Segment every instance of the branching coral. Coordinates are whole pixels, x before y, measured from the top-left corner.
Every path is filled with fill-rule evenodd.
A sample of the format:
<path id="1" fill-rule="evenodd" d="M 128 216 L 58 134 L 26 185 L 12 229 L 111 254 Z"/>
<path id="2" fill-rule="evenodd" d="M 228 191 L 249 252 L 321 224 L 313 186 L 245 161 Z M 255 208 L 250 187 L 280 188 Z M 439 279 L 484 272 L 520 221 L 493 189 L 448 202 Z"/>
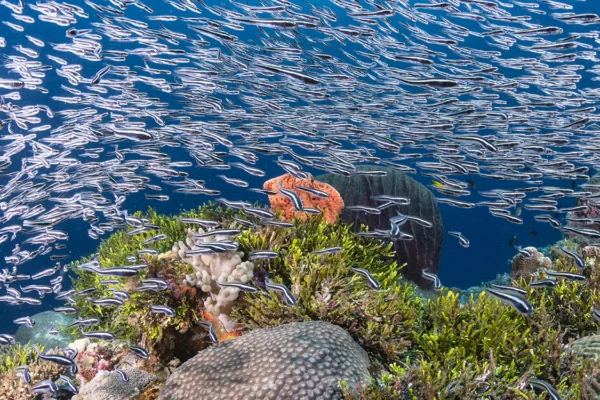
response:
<path id="1" fill-rule="evenodd" d="M 174 243 L 172 253 L 193 267 L 197 272 L 192 275 L 186 275 L 185 283 L 199 288 L 204 292 L 211 295 L 204 302 L 207 311 L 218 317 L 225 328 L 229 333 L 235 329 L 235 323 L 229 316 L 233 306 L 233 302 L 238 298 L 239 289 L 231 287 L 221 287 L 216 282 L 237 282 L 246 283 L 252 280 L 254 273 L 254 266 L 252 262 L 242 262 L 243 252 L 233 251 L 221 252 L 209 255 L 186 255 L 186 251 L 199 249 L 198 243 L 217 242 L 221 240 L 229 240 L 229 236 L 215 235 L 204 236 L 200 238 L 194 238 L 194 234 L 205 233 L 201 228 L 197 231 L 189 229 L 185 243 L 181 241 Z"/>
<path id="2" fill-rule="evenodd" d="M 286 174 L 272 179 L 264 183 L 263 187 L 268 190 L 279 192 L 279 184 L 284 188 L 296 192 L 302 201 L 305 208 L 313 208 L 322 211 L 327 222 L 334 223 L 344 207 L 344 202 L 337 190 L 330 185 L 317 181 L 311 176 L 306 180 L 298 179 L 288 174 Z M 296 210 L 289 199 L 278 193 L 274 195 L 269 195 L 269 201 L 273 209 L 282 212 L 282 218 L 290 222 L 296 215 L 302 219 L 306 218 L 307 214 Z M 328 194 L 329 198 L 318 197 L 303 190 L 295 188 L 296 186 L 319 190 Z"/>

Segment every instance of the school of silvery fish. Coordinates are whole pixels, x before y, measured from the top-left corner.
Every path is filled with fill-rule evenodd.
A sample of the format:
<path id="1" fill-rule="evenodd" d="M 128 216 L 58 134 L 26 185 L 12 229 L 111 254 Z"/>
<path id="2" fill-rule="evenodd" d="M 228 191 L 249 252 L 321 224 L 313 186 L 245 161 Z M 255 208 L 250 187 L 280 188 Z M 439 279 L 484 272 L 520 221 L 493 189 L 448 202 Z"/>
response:
<path id="1" fill-rule="evenodd" d="M 475 0 L 422 1 L 394 0 L 295 2 L 284 0 L 267 0 L 254 4 L 192 0 L 80 2 L 76 4 L 41 0 L 34 2 L 0 0 L 2 64 L 0 71 L 0 243 L 15 241 L 12 254 L 2 254 L 5 267 L 0 277 L 7 290 L 0 298 L 5 305 L 41 305 L 41 296 L 52 294 L 68 303 L 55 311 L 76 315 L 71 297 L 86 294 L 62 289 L 61 263 L 30 276 L 19 272 L 19 265 L 63 247 L 69 235 L 60 228 L 69 220 L 84 220 L 93 239 L 125 226 L 134 226 L 133 234 L 154 229 L 145 221 L 132 217 L 121 207 L 129 194 L 143 191 L 148 200 L 168 201 L 170 191 L 192 195 L 227 196 L 200 179 L 214 169 L 227 184 L 264 193 L 243 179 L 244 173 L 263 178 L 267 172 L 255 166 L 260 157 L 275 156 L 282 171 L 306 179 L 305 167 L 350 177 L 355 173 L 382 175 L 385 171 L 356 171 L 357 164 L 374 164 L 435 179 L 439 202 L 462 208 L 487 207 L 492 215 L 520 225 L 520 208 L 541 213 L 535 218 L 563 231 L 599 239 L 597 230 L 570 226 L 556 218 L 597 203 L 599 185 L 580 185 L 581 190 L 550 186 L 545 181 L 588 179 L 600 156 L 595 113 L 599 94 L 600 67 L 595 66 L 600 32 L 589 28 L 600 22 L 596 14 L 572 12 L 577 5 L 557 1 Z M 472 193 L 462 176 L 471 174 L 484 178 L 519 182 L 521 189 L 479 192 L 490 200 L 474 203 L 459 199 Z M 522 293 L 510 287 L 489 288 L 489 292 L 528 316 L 532 309 Z M 375 237 L 410 240 L 400 229 L 409 220 L 428 226 L 429 222 L 401 214 L 390 221 L 390 230 L 365 233 Z M 94 261 L 81 267 L 111 278 L 135 275 L 145 264 L 106 269 Z M 237 199 L 217 198 L 223 204 L 245 210 L 273 225 L 273 213 Z M 379 207 L 352 206 L 353 211 L 375 214 L 408 200 L 382 195 Z M 39 354 L 42 359 L 63 365 L 74 375 L 74 355 Z M 76 320 L 85 337 L 113 340 L 112 332 L 84 331 L 98 320 Z M 128 299 L 128 293 L 115 288 L 113 298 L 95 300 L 98 305 L 118 306 Z M 557 198 L 575 197 L 587 201 L 578 207 L 558 208 Z M 300 210 L 312 213 L 293 191 L 279 190 Z M 57 387 L 55 381 L 36 382 L 34 391 L 53 394 Z M 149 279 L 139 290 L 164 290 L 164 282 Z M 287 288 L 273 284 L 270 289 L 281 291 L 290 306 L 296 302 Z M 62 35 L 37 36 L 29 30 L 39 26 Z M 230 250 L 226 243 L 201 248 L 206 253 Z M 356 269 L 375 290 L 380 286 L 366 270 Z M 424 273 L 436 290 L 442 286 L 436 275 Z M 450 232 L 466 248 L 470 241 L 459 232 Z M 170 316 L 173 310 L 156 305 L 152 311 Z M 24 316 L 14 323 L 34 326 L 33 318 Z M 558 398 L 547 383 L 531 382 Z M 253 258 L 277 257 L 274 252 L 258 252 Z M 11 344 L 15 338 L 3 333 L 0 344 Z M 215 229 L 210 221 L 186 221 Z M 555 273 L 562 278 L 581 279 L 580 275 Z M 141 357 L 148 357 L 144 349 L 130 346 Z M 556 26 L 534 23 L 541 16 Z M 599 222 L 592 218 L 578 220 L 579 225 Z M 579 254 L 566 252 L 581 266 Z M 515 48 L 528 57 L 513 57 Z M 46 88 L 60 85 L 59 93 Z M 159 233 L 153 240 L 167 239 Z M 538 285 L 553 285 L 550 279 Z M 35 291 L 39 297 L 23 295 Z M 26 282 L 47 279 L 48 283 Z"/>

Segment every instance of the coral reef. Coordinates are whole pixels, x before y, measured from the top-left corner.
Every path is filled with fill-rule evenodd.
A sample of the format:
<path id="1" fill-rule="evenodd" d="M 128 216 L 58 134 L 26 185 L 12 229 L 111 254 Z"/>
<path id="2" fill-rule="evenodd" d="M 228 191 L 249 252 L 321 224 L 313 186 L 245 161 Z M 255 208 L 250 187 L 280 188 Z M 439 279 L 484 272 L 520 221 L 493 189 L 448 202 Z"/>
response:
<path id="1" fill-rule="evenodd" d="M 478 286 L 474 286 L 460 291 L 460 301 L 461 305 L 467 305 L 470 301 L 471 297 L 478 298 L 480 294 L 484 289 L 492 284 L 503 285 L 507 286 L 510 285 L 510 274 L 506 273 L 502 274 L 498 274 L 495 279 L 492 280 Z"/>
<path id="2" fill-rule="evenodd" d="M 264 274 L 289 287 L 298 304 L 292 308 L 275 295 L 246 294 L 243 302 L 235 303 L 232 316 L 243 325 L 250 328 L 274 327 L 285 323 L 305 321 L 309 319 L 329 322 L 342 327 L 375 359 L 384 359 L 393 354 L 402 353 L 418 321 L 420 299 L 415 294 L 415 286 L 409 283 L 396 284 L 400 275 L 399 270 L 392 258 L 391 245 L 358 236 L 352 233 L 349 225 L 339 221 L 331 226 L 318 215 L 303 222 L 297 220 L 294 229 L 274 231 L 272 227 L 262 228 L 257 233 L 245 231 L 238 238 L 241 247 L 245 249 L 262 249 L 267 240 L 280 254 L 279 258 L 266 261 L 260 260 L 258 267 L 264 269 Z M 365 278 L 353 272 L 351 267 L 366 269 L 376 277 L 384 290 L 376 291 L 368 287 Z M 316 250 L 341 245 L 344 251 L 333 255 L 319 256 L 311 253 Z"/>
<path id="3" fill-rule="evenodd" d="M 577 340 L 572 343 L 571 348 L 572 354 L 576 357 L 585 359 L 597 366 L 598 361 L 600 358 L 600 335 L 591 335 Z M 584 378 L 582 390 L 582 400 L 596 400 L 600 399 L 600 374 L 597 370 L 593 370 L 593 372 Z"/>
<path id="4" fill-rule="evenodd" d="M 33 348 L 28 346 L 24 346 L 20 344 L 14 344 L 16 345 L 4 346 L 0 346 L 0 374 L 9 372 L 17 367 L 28 364 L 36 359 L 36 354 Z M 37 346 L 43 352 L 43 346 Z"/>
<path id="5" fill-rule="evenodd" d="M 532 253 L 532 257 L 527 258 L 520 254 L 515 255 L 512 261 L 511 276 L 513 279 L 524 278 L 530 278 L 540 270 L 547 269 L 552 269 L 552 261 L 550 258 L 546 257 L 534 247 L 527 247 L 524 249 Z"/>
<path id="6" fill-rule="evenodd" d="M 266 329 L 258 329 L 218 346 L 203 351 L 180 367 L 167 381 L 159 399 L 170 400 L 185 400 L 189 399 L 210 400 L 237 398 L 274 399 L 317 398 L 333 400 L 341 398 L 338 382 L 343 381 L 351 388 L 369 381 L 369 359 L 363 349 L 341 328 L 325 322 L 312 321 L 288 324 Z"/>
<path id="7" fill-rule="evenodd" d="M 371 381 L 366 387 L 354 388 L 354 381 L 339 384 L 348 399 L 421 399 L 538 398 L 526 382 L 533 377 L 547 381 L 566 399 L 592 398 L 593 387 L 600 387 L 592 360 L 579 355 L 571 341 L 596 333 L 599 328 L 592 315 L 593 308 L 600 308 L 600 269 L 592 258 L 583 272 L 559 248 L 583 252 L 574 241 L 561 241 L 549 250 L 547 260 L 540 254 L 543 266 L 557 271 L 584 274 L 587 279 L 579 282 L 557 277 L 555 287 L 534 289 L 525 273 L 510 281 L 505 276 L 501 282 L 523 289 L 534 310 L 528 318 L 476 288 L 459 294 L 444 289 L 435 296 L 423 296 L 414 284 L 401 279 L 401 269 L 393 256 L 392 244 L 354 234 L 355 228 L 339 219 L 333 225 L 325 221 L 323 215 L 294 219 L 292 229 L 265 224 L 241 211 L 207 205 L 182 216 L 219 221 L 222 227 L 236 227 L 234 217 L 240 217 L 257 223 L 256 229 L 244 229 L 238 236 L 237 262 L 227 266 L 228 270 L 242 263 L 249 252 L 267 250 L 278 253 L 276 258 L 253 260 L 253 275 L 235 276 L 260 289 L 258 293 L 243 293 L 233 302 L 230 317 L 238 324 L 234 334 L 242 336 L 212 347 L 204 330 L 193 323 L 199 319 L 211 319 L 217 331 L 219 318 L 209 313 L 205 304 L 213 292 L 198 287 L 203 272 L 221 267 L 204 263 L 198 272 L 193 266 L 194 260 L 183 261 L 172 249 L 174 242 L 186 243 L 189 225 L 180 223 L 177 218 L 156 215 L 152 210 L 139 217 L 161 226 L 170 240 L 149 245 L 164 255 L 142 259 L 149 267 L 140 277 L 122 279 L 123 286 L 131 293 L 132 300 L 115 309 L 97 308 L 84 298 L 76 298 L 84 316 L 100 316 L 101 323 L 98 329 L 110 330 L 151 351 L 150 360 L 136 361 L 135 367 L 166 378 L 170 370 L 192 358 L 198 352 L 209 354 L 230 348 L 253 332 L 297 322 L 318 321 L 328 322 L 342 328 L 369 356 Z M 126 258 L 142 248 L 141 243 L 156 232 L 130 236 L 125 232 L 117 232 L 99 247 L 99 258 L 107 266 L 127 264 Z M 78 270 L 74 285 L 77 290 L 88 287 L 96 288 L 100 297 L 109 295 L 95 275 Z M 211 386 L 227 384 L 231 371 L 211 370 L 216 359 L 202 371 L 179 367 L 169 382 L 175 382 L 179 373 L 218 375 L 220 381 Z M 144 277 L 161 277 L 169 282 L 169 289 L 163 292 L 133 292 Z M 266 280 L 286 286 L 298 304 L 290 306 L 278 292 L 264 290 Z M 149 313 L 148 304 L 165 304 L 176 309 L 176 317 L 170 318 Z M 372 290 L 363 275 L 355 273 L 351 267 L 368 270 L 380 285 L 381 290 Z M 161 381 L 155 381 L 137 397 L 153 400 L 160 389 Z M 114 366 L 129 365 L 117 346 L 113 350 Z M 318 250 L 341 246 L 342 251 L 319 255 Z M 247 349 L 238 349 L 236 356 L 246 361 Z M 100 360 L 93 360 L 92 368 L 100 369 Z M 171 389 L 164 389 L 163 398 L 168 398 Z M 201 388 L 193 384 L 187 393 Z"/>
<path id="8" fill-rule="evenodd" d="M 25 345 L 29 343 L 36 344 L 49 348 L 61 348 L 66 347 L 71 340 L 73 340 L 73 336 L 64 331 L 64 327 L 73 322 L 74 318 L 52 311 L 47 311 L 31 316 L 35 322 L 35 326 L 31 328 L 26 325 L 21 325 L 15 335 L 15 340 L 19 343 Z M 55 335 L 47 333 L 53 329 L 58 329 L 59 333 Z"/>
<path id="9" fill-rule="evenodd" d="M 382 284 L 382 291 L 367 290 L 363 281 L 357 280 L 347 271 L 346 260 L 313 264 L 307 254 L 312 250 L 309 231 L 320 236 L 323 232 L 321 225 L 309 219 L 294 230 L 291 242 L 278 238 L 280 252 L 286 251 L 280 262 L 266 265 L 267 272 L 290 286 L 299 300 L 297 307 L 291 308 L 275 298 L 253 295 L 245 297 L 245 304 L 235 304 L 232 316 L 249 328 L 262 328 L 295 321 L 318 320 L 327 321 L 343 327 L 369 353 L 374 377 L 372 384 L 357 394 L 347 393 L 348 398 L 375 399 L 425 399 L 508 398 L 533 395 L 526 381 L 532 376 L 547 380 L 568 398 L 578 398 L 582 390 L 581 381 L 589 371 L 564 351 L 564 346 L 572 338 L 594 333 L 597 327 L 591 315 L 591 308 L 598 298 L 599 279 L 593 271 L 587 284 L 561 279 L 553 289 L 542 290 L 529 287 L 528 280 L 521 278 L 511 283 L 524 289 L 535 310 L 529 320 L 516 311 L 483 293 L 471 297 L 462 305 L 459 295 L 444 289 L 436 299 L 422 299 L 410 284 L 398 280 L 397 269 L 394 262 L 374 267 L 367 266 Z M 566 272 L 575 272 L 573 264 L 559 260 L 554 269 Z M 359 255 L 350 258 L 349 262 L 362 259 Z M 239 243 L 245 244 L 244 234 Z"/>
<path id="10" fill-rule="evenodd" d="M 398 240 L 393 243 L 396 262 L 400 265 L 406 264 L 402 271 L 403 276 L 425 289 L 429 287 L 430 282 L 422 278 L 421 271 L 426 270 L 433 273 L 438 273 L 444 235 L 443 225 L 437 202 L 431 191 L 423 185 L 402 172 L 396 171 L 390 168 L 382 167 L 360 166 L 356 171 L 365 172 L 376 170 L 384 171 L 388 174 L 384 176 L 372 176 L 357 174 L 348 178 L 339 175 L 329 174 L 319 176 L 315 178 L 331 185 L 338 191 L 347 206 L 360 205 L 375 207 L 383 204 L 373 201 L 372 196 L 383 194 L 408 198 L 411 202 L 407 205 L 400 205 L 383 209 L 379 215 L 374 215 L 344 210 L 341 217 L 345 222 L 353 224 L 355 232 L 361 230 L 363 226 L 367 226 L 370 232 L 376 229 L 390 230 L 390 218 L 396 216 L 398 212 L 402 214 L 418 217 L 432 223 L 433 227 L 427 228 L 410 221 L 402 226 L 402 231 L 413 236 L 414 240 Z"/>
<path id="11" fill-rule="evenodd" d="M 191 286 L 200 288 L 204 292 L 211 295 L 205 300 L 204 305 L 207 311 L 218 318 L 229 333 L 235 329 L 235 322 L 229 317 L 234 301 L 238 298 L 239 289 L 231 287 L 221 287 L 216 282 L 235 282 L 248 283 L 254 277 L 254 266 L 252 262 L 241 260 L 245 253 L 237 251 L 222 252 L 209 255 L 198 255 L 186 256 L 186 251 L 193 249 L 198 249 L 197 243 L 217 242 L 221 239 L 229 242 L 230 236 L 206 236 L 194 239 L 194 234 L 205 233 L 201 228 L 197 231 L 189 229 L 185 243 L 181 241 L 174 243 L 172 250 L 172 254 L 193 267 L 196 273 L 186 275 L 184 282 Z"/>
<path id="12" fill-rule="evenodd" d="M 128 378 L 125 382 L 119 374 L 113 371 L 101 371 L 88 383 L 81 388 L 78 395 L 74 396 L 72 400 L 124 400 L 131 399 L 140 395 L 150 384 L 158 379 L 157 377 L 144 371 L 134 367 L 127 367 L 122 369 Z"/>
<path id="13" fill-rule="evenodd" d="M 264 189 L 270 190 L 275 192 L 279 192 L 279 183 L 281 183 L 282 188 L 291 190 L 297 193 L 302 201 L 305 208 L 312 208 L 320 210 L 324 215 L 324 219 L 329 223 L 334 223 L 344 207 L 344 201 L 336 189 L 332 186 L 314 179 L 311 175 L 307 180 L 298 179 L 289 174 L 286 174 L 266 181 L 263 185 Z M 275 195 L 269 195 L 269 201 L 273 209 L 280 212 L 284 220 L 291 221 L 297 216 L 303 219 L 308 215 L 304 212 L 296 211 L 290 200 L 279 193 Z M 301 186 L 319 190 L 328 194 L 329 198 L 321 198 L 302 190 L 296 189 L 295 186 Z"/>

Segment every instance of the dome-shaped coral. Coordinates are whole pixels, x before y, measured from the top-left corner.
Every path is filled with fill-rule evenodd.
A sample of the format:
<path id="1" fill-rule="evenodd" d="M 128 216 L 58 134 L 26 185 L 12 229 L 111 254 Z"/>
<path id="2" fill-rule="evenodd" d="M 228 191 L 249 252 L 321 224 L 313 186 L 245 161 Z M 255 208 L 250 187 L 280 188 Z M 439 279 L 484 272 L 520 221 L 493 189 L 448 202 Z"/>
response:
<path id="1" fill-rule="evenodd" d="M 320 210 L 324 215 L 324 220 L 330 223 L 334 223 L 344 207 L 344 202 L 337 190 L 330 185 L 317 181 L 311 176 L 306 180 L 298 179 L 288 174 L 286 174 L 267 181 L 263 184 L 264 189 L 270 190 L 275 192 L 279 191 L 279 183 L 281 183 L 282 188 L 291 190 L 297 193 L 302 201 L 305 208 L 314 208 Z M 290 200 L 282 195 L 278 193 L 268 197 L 272 208 L 276 211 L 281 211 L 283 220 L 291 221 L 295 216 L 299 216 L 304 220 L 307 213 L 296 211 Z M 321 198 L 302 190 L 296 189 L 295 186 L 306 187 L 319 190 L 328 194 L 329 198 Z"/>
<path id="2" fill-rule="evenodd" d="M 343 328 L 326 322 L 311 321 L 300 323 L 293 323 L 265 329 L 258 329 L 217 346 L 206 349 L 177 369 L 168 379 L 159 399 L 167 400 L 267 399 L 339 399 L 342 395 L 337 383 L 344 380 L 350 388 L 369 381 L 369 359 L 366 353 Z"/>

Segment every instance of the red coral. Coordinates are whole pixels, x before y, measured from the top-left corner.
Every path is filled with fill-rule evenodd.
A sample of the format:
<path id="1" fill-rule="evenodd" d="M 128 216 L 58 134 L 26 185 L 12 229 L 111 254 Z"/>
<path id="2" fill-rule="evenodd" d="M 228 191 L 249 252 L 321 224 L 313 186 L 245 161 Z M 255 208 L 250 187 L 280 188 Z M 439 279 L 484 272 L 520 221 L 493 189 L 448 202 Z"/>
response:
<path id="1" fill-rule="evenodd" d="M 288 174 L 286 174 L 267 181 L 263 184 L 264 189 L 279 192 L 279 182 L 283 188 L 291 190 L 297 193 L 302 201 L 305 208 L 314 208 L 320 210 L 324 215 L 324 220 L 330 223 L 334 223 L 344 207 L 344 203 L 338 191 L 330 185 L 317 181 L 311 176 L 306 180 L 298 179 Z M 306 213 L 295 210 L 293 205 L 289 199 L 278 193 L 275 195 L 270 195 L 269 200 L 273 210 L 282 212 L 282 219 L 290 221 L 296 216 L 306 219 Z M 295 186 L 302 186 L 316 189 L 329 194 L 329 198 L 321 198 L 301 190 L 296 189 Z"/>

